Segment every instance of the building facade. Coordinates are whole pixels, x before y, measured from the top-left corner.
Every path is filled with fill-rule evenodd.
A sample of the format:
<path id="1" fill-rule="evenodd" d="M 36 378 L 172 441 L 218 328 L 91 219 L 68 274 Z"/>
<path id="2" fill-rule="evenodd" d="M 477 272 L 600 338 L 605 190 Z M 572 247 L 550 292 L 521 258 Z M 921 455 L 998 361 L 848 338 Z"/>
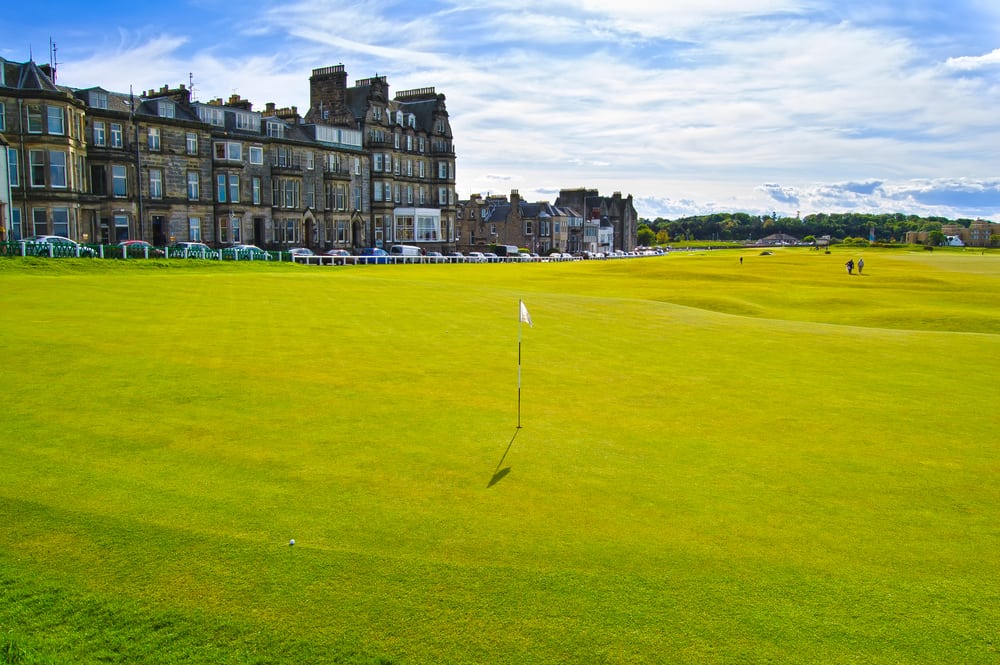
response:
<path id="1" fill-rule="evenodd" d="M 582 219 L 576 211 L 557 207 L 547 202 L 527 202 L 521 199 L 518 190 L 512 190 L 509 199 L 501 195 L 473 195 L 467 200 L 460 202 L 458 210 L 458 244 L 461 251 L 489 251 L 491 245 L 516 245 L 531 252 L 544 255 L 554 251 L 569 251 L 571 230 L 582 228 Z"/>
<path id="2" fill-rule="evenodd" d="M 269 102 L 261 112 L 239 96 L 199 103 L 183 85 L 136 94 L 56 86 L 51 68 L 34 62 L 18 63 L 0 59 L 0 136 L 7 144 L 10 180 L 6 233 L 12 239 L 38 234 L 64 235 L 83 242 L 114 243 L 138 237 L 159 246 L 181 241 L 199 241 L 220 246 L 243 243 L 274 249 L 303 245 L 319 251 L 336 248 L 352 250 L 394 242 L 418 243 L 437 250 L 455 246 L 455 154 L 444 96 L 429 88 L 401 92 L 389 100 L 385 77 L 363 80 L 348 89 L 343 65 L 314 70 L 310 83 L 311 108 L 302 118 L 295 107 L 281 108 Z"/>

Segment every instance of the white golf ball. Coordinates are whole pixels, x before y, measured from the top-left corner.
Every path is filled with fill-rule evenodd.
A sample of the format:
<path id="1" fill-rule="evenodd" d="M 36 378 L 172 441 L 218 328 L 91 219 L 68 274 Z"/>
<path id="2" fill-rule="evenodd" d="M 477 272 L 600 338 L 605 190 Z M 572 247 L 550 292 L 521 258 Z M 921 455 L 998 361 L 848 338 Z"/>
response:
<path id="1" fill-rule="evenodd" d="M 293 546 L 295 545 L 295 541 L 294 539 L 290 539 L 289 544 L 289 546 Z"/>

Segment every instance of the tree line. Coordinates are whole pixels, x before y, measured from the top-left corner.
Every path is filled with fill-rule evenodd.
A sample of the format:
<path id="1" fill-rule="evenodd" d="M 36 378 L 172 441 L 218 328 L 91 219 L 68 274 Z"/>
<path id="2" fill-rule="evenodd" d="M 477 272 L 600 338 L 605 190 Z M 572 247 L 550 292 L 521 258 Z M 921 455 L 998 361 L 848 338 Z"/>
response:
<path id="1" fill-rule="evenodd" d="M 686 240 L 719 241 L 753 241 L 777 233 L 785 233 L 798 238 L 828 236 L 836 239 L 857 238 L 869 239 L 872 234 L 877 242 L 902 242 L 909 231 L 941 232 L 942 224 L 959 224 L 967 227 L 975 220 L 967 219 L 950 220 L 943 217 L 924 217 L 900 214 L 820 213 L 799 217 L 781 217 L 776 214 L 769 216 L 744 213 L 717 213 L 669 220 L 659 217 L 653 220 L 641 219 L 638 241 L 640 245 Z"/>

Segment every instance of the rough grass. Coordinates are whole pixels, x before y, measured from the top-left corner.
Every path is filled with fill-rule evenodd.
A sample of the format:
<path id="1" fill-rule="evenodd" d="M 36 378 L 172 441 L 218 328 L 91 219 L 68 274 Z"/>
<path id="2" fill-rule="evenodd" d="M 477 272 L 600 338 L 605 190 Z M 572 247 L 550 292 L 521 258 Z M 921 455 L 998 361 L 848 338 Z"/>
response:
<path id="1" fill-rule="evenodd" d="M 864 277 L 844 274 L 845 255 L 786 250 L 767 257 L 716 251 L 619 262 L 531 265 L 316 267 L 83 261 L 0 261 L 0 339 L 5 349 L 6 410 L 0 432 L 0 662 L 425 663 L 763 662 L 990 663 L 997 661 L 999 556 L 995 379 L 1000 369 L 1000 257 L 867 251 Z M 526 300 L 536 327 L 522 330 L 522 425 L 516 430 L 517 299 Z"/>

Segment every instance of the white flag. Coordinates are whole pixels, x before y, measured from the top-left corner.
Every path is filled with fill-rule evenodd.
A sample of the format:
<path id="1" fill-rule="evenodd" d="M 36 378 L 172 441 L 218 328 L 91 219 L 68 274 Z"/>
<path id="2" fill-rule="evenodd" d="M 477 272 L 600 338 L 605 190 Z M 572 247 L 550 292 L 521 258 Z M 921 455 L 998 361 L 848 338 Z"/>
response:
<path id="1" fill-rule="evenodd" d="M 531 318 L 529 313 L 523 301 L 519 301 L 520 307 L 520 322 L 527 323 L 529 327 L 533 327 Z"/>

